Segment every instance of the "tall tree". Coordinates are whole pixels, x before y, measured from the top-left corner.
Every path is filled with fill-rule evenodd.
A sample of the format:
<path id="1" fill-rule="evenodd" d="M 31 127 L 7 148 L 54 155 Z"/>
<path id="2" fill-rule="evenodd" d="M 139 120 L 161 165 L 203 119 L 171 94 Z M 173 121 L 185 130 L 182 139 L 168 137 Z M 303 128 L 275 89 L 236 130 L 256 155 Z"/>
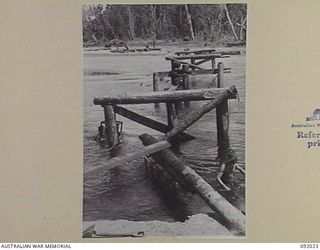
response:
<path id="1" fill-rule="evenodd" d="M 236 40 L 237 40 L 239 39 L 235 31 L 235 29 L 229 14 L 229 10 L 228 9 L 227 4 L 223 4 L 223 7 L 226 13 L 227 18 L 232 30 L 233 35 Z"/>
<path id="2" fill-rule="evenodd" d="M 236 26 L 237 24 L 240 28 L 239 35 L 239 37 L 241 41 L 245 40 L 245 36 L 243 34 L 244 29 L 246 32 L 246 28 L 245 24 L 246 26 L 247 17 L 245 17 L 244 21 L 243 19 L 241 23 L 236 23 Z"/>
<path id="3" fill-rule="evenodd" d="M 130 37 L 133 41 L 136 37 L 135 32 L 134 20 L 133 13 L 132 14 L 131 6 L 127 6 L 128 16 L 129 27 L 130 33 L 129 31 L 130 35 Z"/>
<path id="4" fill-rule="evenodd" d="M 155 38 L 153 39 L 157 38 L 157 30 L 156 23 L 157 25 L 156 11 L 156 7 L 158 6 L 154 5 L 150 5 L 151 11 L 151 26 L 152 38 Z"/>
<path id="5" fill-rule="evenodd" d="M 192 23 L 192 19 L 189 11 L 189 7 L 186 3 L 184 6 L 185 6 L 185 9 L 187 17 L 187 21 L 189 29 L 191 39 L 193 40 L 195 39 L 193 27 Z"/>
<path id="6" fill-rule="evenodd" d="M 109 32 L 111 33 L 112 37 L 112 38 L 116 39 L 114 38 L 118 39 L 119 37 L 116 33 L 113 26 L 110 24 L 109 19 L 109 15 L 111 6 L 105 5 L 99 5 L 97 6 L 101 8 L 99 15 L 99 18 L 101 21 L 103 25 L 104 29 L 104 37 L 108 37 Z"/>

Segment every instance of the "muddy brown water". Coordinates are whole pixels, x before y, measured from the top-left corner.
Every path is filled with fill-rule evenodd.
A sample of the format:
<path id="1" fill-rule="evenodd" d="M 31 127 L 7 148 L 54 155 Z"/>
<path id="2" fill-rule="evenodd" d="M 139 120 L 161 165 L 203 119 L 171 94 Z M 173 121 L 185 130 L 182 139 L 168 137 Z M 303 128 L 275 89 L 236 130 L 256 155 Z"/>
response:
<path id="1" fill-rule="evenodd" d="M 83 221 L 89 221 L 107 219 L 111 220 L 122 219 L 137 221 L 161 220 L 170 222 L 186 220 L 188 216 L 200 213 L 208 214 L 219 220 L 219 215 L 212 211 L 208 206 L 198 195 L 187 193 L 179 189 L 175 192 L 165 191 L 159 185 L 155 184 L 146 172 L 143 159 L 137 159 L 121 166 L 108 170 L 94 172 L 84 177 L 83 202 Z M 121 138 L 121 144 L 111 151 L 94 140 L 100 121 L 104 120 L 102 108 L 93 104 L 94 97 L 127 93 L 143 93 L 152 91 L 152 73 L 158 71 L 170 71 L 170 63 L 164 59 L 166 55 L 114 56 L 85 53 L 83 62 L 84 76 L 84 170 L 90 169 L 90 167 L 102 165 L 112 157 L 119 156 L 143 147 L 138 137 L 141 133 L 148 133 L 155 136 L 162 134 L 117 115 L 118 120 L 123 121 L 123 134 Z M 226 192 L 221 190 L 216 181 L 218 167 L 216 162 L 217 150 L 215 110 L 207 114 L 186 131 L 197 138 L 181 145 L 181 158 L 210 184 L 235 206 L 245 213 L 245 177 L 239 173 L 235 174 L 235 185 L 232 192 Z M 231 147 L 237 151 L 240 166 L 245 168 L 245 55 L 233 55 L 229 58 L 216 60 L 224 63 L 225 67 L 231 67 L 233 73 L 225 75 L 225 87 L 236 85 L 239 93 L 240 100 L 229 100 L 230 118 L 230 137 Z M 166 112 L 165 105 L 161 103 L 160 108 L 155 108 L 153 104 L 145 104 L 141 105 L 129 105 L 125 107 L 151 118 L 166 123 Z M 203 75 L 199 76 L 191 76 L 191 88 L 201 88 L 214 87 L 216 83 L 213 75 Z M 183 48 L 171 47 L 163 49 L 173 52 Z M 170 81 L 164 81 L 160 88 L 169 87 Z M 204 102 L 192 102 L 191 107 L 198 107 Z M 210 62 L 202 66 L 210 67 Z"/>

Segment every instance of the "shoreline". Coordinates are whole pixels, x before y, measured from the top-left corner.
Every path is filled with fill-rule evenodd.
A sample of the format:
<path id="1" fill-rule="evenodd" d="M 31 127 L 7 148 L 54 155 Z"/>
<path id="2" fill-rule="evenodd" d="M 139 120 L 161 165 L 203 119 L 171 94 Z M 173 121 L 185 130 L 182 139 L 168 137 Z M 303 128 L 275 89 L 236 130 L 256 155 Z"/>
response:
<path id="1" fill-rule="evenodd" d="M 85 232 L 88 228 L 93 227 L 98 234 L 113 235 L 133 235 L 138 233 L 136 232 L 143 232 L 144 237 L 206 237 L 229 238 L 238 237 L 231 232 L 224 226 L 212 218 L 205 214 L 196 214 L 191 216 L 185 222 L 166 222 L 157 220 L 151 221 L 132 221 L 120 219 L 121 220 L 110 220 L 88 221 L 83 221 L 83 231 Z M 112 237 L 117 239 L 117 236 Z"/>
<path id="2" fill-rule="evenodd" d="M 157 48 L 159 48 L 162 50 L 152 51 L 146 51 L 124 52 L 123 53 L 117 52 L 111 52 L 110 49 L 102 46 L 83 47 L 83 54 L 86 55 L 115 55 L 113 56 L 122 55 L 164 55 L 170 53 L 172 48 L 181 48 L 179 49 L 188 48 L 195 49 L 208 48 L 212 48 L 217 50 L 217 53 L 221 52 L 227 54 L 233 55 L 246 54 L 246 46 L 237 46 L 231 47 L 215 46 L 217 47 L 212 46 L 208 46 L 204 47 L 199 45 L 199 46 L 193 45 L 195 46 L 186 46 L 189 44 L 179 44 L 163 45 L 157 44 Z M 138 45 L 130 45 L 130 48 L 135 49 L 139 48 L 143 48 L 142 46 Z M 121 48 L 123 47 L 118 47 Z"/>
<path id="3" fill-rule="evenodd" d="M 228 46 L 228 44 L 235 43 L 235 44 L 240 42 L 228 39 L 230 40 L 222 40 L 214 42 L 196 39 L 194 40 L 188 41 L 178 40 L 174 41 L 162 40 L 155 40 L 156 46 L 164 46 L 168 47 L 172 46 L 176 46 L 201 47 L 224 47 L 231 48 L 234 46 Z M 147 44 L 151 45 L 152 43 L 152 39 L 136 39 L 138 40 L 122 41 L 125 43 L 130 47 L 143 47 Z M 95 44 L 87 44 L 83 43 L 83 48 L 101 47 L 105 48 L 105 46 L 104 45 L 108 42 L 106 41 L 99 41 Z M 242 46 L 235 45 L 235 47 L 240 47 L 244 48 L 246 47 L 246 43 Z"/>

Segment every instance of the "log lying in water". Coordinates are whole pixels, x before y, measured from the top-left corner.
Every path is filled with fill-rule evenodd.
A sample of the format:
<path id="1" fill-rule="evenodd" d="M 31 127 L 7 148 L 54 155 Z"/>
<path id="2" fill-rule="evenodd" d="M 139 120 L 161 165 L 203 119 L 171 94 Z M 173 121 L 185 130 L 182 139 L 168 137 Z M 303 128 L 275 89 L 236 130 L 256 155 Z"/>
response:
<path id="1" fill-rule="evenodd" d="M 87 174 L 95 171 L 104 169 L 105 170 L 109 170 L 113 168 L 124 164 L 128 162 L 129 161 L 144 157 L 160 150 L 161 150 L 172 147 L 170 143 L 166 141 L 160 141 L 144 148 L 131 153 L 128 153 L 122 156 L 116 157 L 113 158 L 107 161 L 106 164 L 90 168 L 90 169 L 84 172 L 84 174 Z"/>
<path id="2" fill-rule="evenodd" d="M 198 120 L 204 115 L 209 112 L 215 108 L 223 101 L 229 98 L 235 98 L 237 94 L 237 91 L 234 85 L 229 89 L 224 91 L 218 95 L 215 99 L 211 101 L 199 108 L 189 110 L 182 115 L 178 117 L 178 121 L 174 128 L 166 134 L 166 138 L 170 138 L 180 133 L 189 127 Z"/>
<path id="3" fill-rule="evenodd" d="M 166 102 L 189 101 L 208 100 L 217 99 L 221 94 L 225 95 L 225 94 L 230 92 L 230 90 L 225 88 L 218 89 L 216 88 L 209 88 L 207 89 L 194 89 L 190 90 L 168 91 L 154 92 L 138 94 L 133 94 L 129 95 L 129 94 L 114 96 L 94 98 L 94 104 L 97 105 L 108 105 L 108 104 L 112 105 L 121 104 L 141 104 L 145 103 Z M 236 98 L 232 95 L 227 95 L 229 99 Z M 234 86 L 229 89 L 235 88 Z"/>
<path id="4" fill-rule="evenodd" d="M 226 55 L 221 55 L 221 53 L 215 53 L 213 54 L 205 54 L 201 55 L 203 54 L 197 55 L 189 55 L 175 56 L 174 59 L 179 60 L 184 60 L 191 59 L 196 60 L 207 59 L 212 60 L 210 59 L 221 58 L 226 58 L 230 56 Z"/>
<path id="5" fill-rule="evenodd" d="M 176 55 L 183 55 L 192 54 L 196 54 L 209 53 L 207 52 L 211 53 L 216 51 L 216 49 L 201 49 L 199 50 L 195 50 L 183 51 L 175 52 Z"/>
<path id="6" fill-rule="evenodd" d="M 170 173 L 172 174 L 175 179 L 177 177 L 176 181 L 182 182 L 184 186 L 187 186 L 187 189 L 197 193 L 212 209 L 220 213 L 223 218 L 225 219 L 228 224 L 229 228 L 235 231 L 239 234 L 244 235 L 245 233 L 245 216 L 236 208 L 227 201 L 216 191 L 200 176 L 192 169 L 184 164 L 181 160 L 179 160 L 171 150 L 167 149 L 162 150 L 151 154 L 154 159 Z M 158 143 L 157 139 L 147 134 L 144 134 L 139 137 L 145 146 L 153 145 L 153 143 Z"/>

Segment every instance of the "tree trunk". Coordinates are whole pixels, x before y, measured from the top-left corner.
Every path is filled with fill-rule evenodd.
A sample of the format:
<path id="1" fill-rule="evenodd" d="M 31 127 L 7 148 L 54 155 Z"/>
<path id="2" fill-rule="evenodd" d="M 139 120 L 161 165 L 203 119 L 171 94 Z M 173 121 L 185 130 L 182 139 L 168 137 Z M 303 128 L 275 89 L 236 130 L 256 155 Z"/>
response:
<path id="1" fill-rule="evenodd" d="M 210 28 L 209 35 L 208 39 L 209 38 L 212 40 L 214 40 L 214 31 L 215 31 L 214 27 L 214 23 L 212 19 L 213 18 L 207 18 L 207 23 Z"/>
<path id="2" fill-rule="evenodd" d="M 130 37 L 133 41 L 136 37 L 135 34 L 134 19 L 131 11 L 131 7 L 129 6 L 127 6 L 128 14 L 129 27 L 130 33 Z"/>
<path id="3" fill-rule="evenodd" d="M 239 26 L 240 26 L 240 30 L 239 35 L 241 41 L 245 40 L 244 39 L 243 32 L 244 29 L 246 32 L 245 22 L 246 24 L 247 16 L 241 23 Z"/>
<path id="4" fill-rule="evenodd" d="M 191 16 L 189 11 L 189 7 L 186 3 L 185 8 L 187 17 L 187 21 L 189 29 L 190 37 L 193 41 L 195 37 L 194 36 L 194 31 L 193 29 Z"/>
<path id="5" fill-rule="evenodd" d="M 105 32 L 110 31 L 114 39 L 118 39 L 119 38 L 116 34 L 112 26 L 109 21 L 108 16 L 108 9 L 106 9 L 102 14 L 101 20 L 102 18 L 102 23 L 104 27 Z"/>
<path id="6" fill-rule="evenodd" d="M 98 39 L 96 38 L 95 34 L 91 34 L 93 35 L 91 36 L 95 43 L 96 45 L 98 43 Z"/>
<path id="7" fill-rule="evenodd" d="M 159 38 L 161 38 L 163 33 L 163 20 L 162 16 L 163 18 L 162 11 L 162 5 L 159 5 L 158 8 L 159 13 L 158 16 L 158 28 Z"/>
<path id="8" fill-rule="evenodd" d="M 223 5 L 223 6 L 226 13 L 227 18 L 232 30 L 233 35 L 236 40 L 240 40 L 239 39 L 235 31 L 235 29 L 229 14 L 228 8 L 226 4 Z"/>
<path id="9" fill-rule="evenodd" d="M 152 38 L 155 39 L 157 38 L 157 34 L 156 29 L 157 29 L 156 25 L 157 21 L 156 14 L 156 5 L 150 5 L 151 9 L 151 26 Z"/>
<path id="10" fill-rule="evenodd" d="M 183 6 L 181 4 L 179 7 L 179 32 L 180 38 L 183 38 L 183 20 L 182 16 L 183 8 L 182 10 Z"/>
<path id="11" fill-rule="evenodd" d="M 222 17 L 224 10 L 223 6 L 220 5 L 220 12 L 218 17 L 217 24 L 218 28 L 216 29 L 219 31 L 217 31 L 219 39 L 221 37 L 222 25 Z"/>
<path id="12" fill-rule="evenodd" d="M 157 9 L 158 14 L 157 15 L 155 10 L 156 22 L 156 37 L 153 37 L 153 39 L 161 39 L 166 37 L 168 31 L 167 30 L 167 20 L 166 5 L 159 5 L 157 6 L 158 10 Z"/>

